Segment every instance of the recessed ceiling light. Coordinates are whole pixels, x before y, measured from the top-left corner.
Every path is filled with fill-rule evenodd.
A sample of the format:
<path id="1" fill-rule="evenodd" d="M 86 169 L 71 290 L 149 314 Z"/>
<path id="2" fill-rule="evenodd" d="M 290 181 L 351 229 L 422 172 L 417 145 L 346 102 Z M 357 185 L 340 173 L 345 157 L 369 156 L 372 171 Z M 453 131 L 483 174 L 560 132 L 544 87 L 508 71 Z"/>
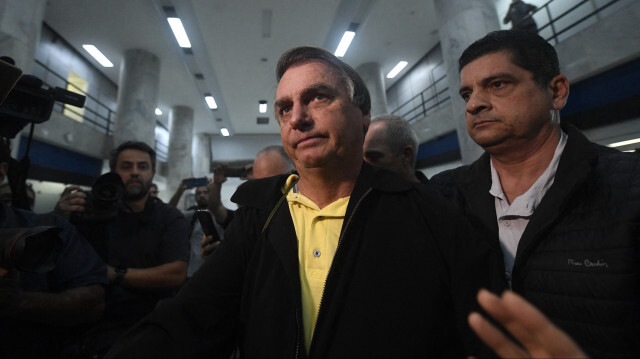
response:
<path id="1" fill-rule="evenodd" d="M 112 67 L 114 66 L 112 62 L 108 60 L 106 56 L 99 50 L 93 45 L 85 44 L 81 46 L 97 61 L 104 67 Z"/>
<path id="2" fill-rule="evenodd" d="M 408 63 L 405 61 L 400 61 L 387 75 L 386 77 L 389 78 L 393 78 L 401 71 L 405 68 Z"/>
<path id="3" fill-rule="evenodd" d="M 174 17 L 168 17 L 167 20 L 178 43 L 180 47 L 185 48 L 191 48 L 191 44 L 188 37 L 180 18 Z"/>
<path id="4" fill-rule="evenodd" d="M 155 113 L 157 116 L 161 116 L 162 115 L 162 111 L 158 108 L 156 108 L 155 111 Z"/>
<path id="5" fill-rule="evenodd" d="M 205 95 L 205 100 L 207 104 L 210 109 L 217 109 L 217 105 L 213 96 L 209 95 Z"/>
<path id="6" fill-rule="evenodd" d="M 639 143 L 640 143 L 640 138 L 636 138 L 638 139 L 633 139 L 619 142 L 613 143 L 608 145 L 608 147 L 620 147 L 632 144 Z"/>
<path id="7" fill-rule="evenodd" d="M 267 101 L 265 100 L 260 100 L 259 103 L 259 112 L 262 113 L 266 113 L 267 111 Z"/>
<path id="8" fill-rule="evenodd" d="M 334 54 L 338 57 L 344 57 L 349 46 L 353 39 L 355 35 L 355 31 L 345 31 L 341 40 Z"/>
<path id="9" fill-rule="evenodd" d="M 223 137 L 224 136 L 229 136 L 229 132 L 227 128 L 221 128 L 220 131 Z"/>

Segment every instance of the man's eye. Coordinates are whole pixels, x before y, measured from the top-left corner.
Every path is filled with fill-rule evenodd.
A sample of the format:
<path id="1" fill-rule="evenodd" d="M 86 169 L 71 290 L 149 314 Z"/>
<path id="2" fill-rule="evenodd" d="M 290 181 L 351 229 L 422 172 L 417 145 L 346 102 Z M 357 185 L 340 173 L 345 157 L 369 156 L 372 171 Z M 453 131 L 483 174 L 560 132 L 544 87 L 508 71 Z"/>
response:
<path id="1" fill-rule="evenodd" d="M 290 112 L 291 111 L 291 107 L 282 107 L 280 111 L 281 114 L 285 114 Z"/>
<path id="2" fill-rule="evenodd" d="M 498 89 L 503 87 L 504 85 L 505 84 L 501 81 L 496 81 L 492 83 L 492 87 L 497 88 L 498 88 Z"/>
<path id="3" fill-rule="evenodd" d="M 315 97 L 316 100 L 320 100 L 321 101 L 327 99 L 327 96 L 326 96 L 322 94 L 317 94 Z"/>
<path id="4" fill-rule="evenodd" d="M 462 99 L 466 102 L 468 102 L 470 97 L 470 93 L 463 93 L 461 94 L 460 94 Z"/>

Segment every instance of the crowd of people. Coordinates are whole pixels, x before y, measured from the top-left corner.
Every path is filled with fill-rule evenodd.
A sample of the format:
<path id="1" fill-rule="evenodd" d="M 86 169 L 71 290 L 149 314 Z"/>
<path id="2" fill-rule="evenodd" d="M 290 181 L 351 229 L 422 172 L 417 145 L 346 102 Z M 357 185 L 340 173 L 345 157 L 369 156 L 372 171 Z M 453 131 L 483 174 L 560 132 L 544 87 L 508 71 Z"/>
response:
<path id="1" fill-rule="evenodd" d="M 277 88 L 274 106 L 283 146 L 270 146 L 259 152 L 243 183 L 231 198 L 239 207 L 234 211 L 222 205 L 221 189 L 226 180 L 224 165 L 214 169 L 212 178 L 191 188 L 192 179 L 184 179 L 169 203 L 164 203 L 152 189 L 156 163 L 154 150 L 142 142 L 124 142 L 111 153 L 110 169 L 121 180 L 122 196 L 109 207 L 97 209 L 79 185 L 66 187 L 53 213 L 39 215 L 0 203 L 0 228 L 61 228 L 53 234 L 61 242 L 55 249 L 55 268 L 32 274 L 9 261 L 1 263 L 0 314 L 1 356 L 8 358 L 41 357 L 90 358 L 305 357 L 638 357 L 640 345 L 640 157 L 591 143 L 575 127 L 561 122 L 559 113 L 569 98 L 569 80 L 560 73 L 556 50 L 538 35 L 526 31 L 507 30 L 490 33 L 466 48 L 459 60 L 460 85 L 469 136 L 486 151 L 474 163 L 437 174 L 429 180 L 415 167 L 419 140 L 406 120 L 389 114 L 371 118 L 369 93 L 359 73 L 331 53 L 316 47 L 296 47 L 283 54 L 276 67 Z M 196 205 L 182 212 L 176 207 L 184 192 L 193 189 Z M 0 161 L 0 184 L 6 175 L 10 149 L 3 143 Z M 213 234 L 198 218 L 203 212 L 213 221 Z"/>

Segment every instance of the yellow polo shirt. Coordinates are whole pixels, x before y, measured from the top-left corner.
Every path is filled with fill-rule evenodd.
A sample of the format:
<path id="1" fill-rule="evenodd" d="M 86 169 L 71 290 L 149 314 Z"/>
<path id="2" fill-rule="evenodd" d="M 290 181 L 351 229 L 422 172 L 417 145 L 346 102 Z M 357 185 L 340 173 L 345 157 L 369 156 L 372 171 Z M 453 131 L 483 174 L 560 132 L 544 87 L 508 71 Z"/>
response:
<path id="1" fill-rule="evenodd" d="M 342 198 L 321 209 L 312 201 L 301 194 L 291 191 L 286 195 L 295 228 L 298 241 L 299 271 L 301 285 L 303 320 L 305 336 L 305 345 L 308 353 L 311 343 L 326 279 L 336 250 L 349 199 L 349 197 Z"/>

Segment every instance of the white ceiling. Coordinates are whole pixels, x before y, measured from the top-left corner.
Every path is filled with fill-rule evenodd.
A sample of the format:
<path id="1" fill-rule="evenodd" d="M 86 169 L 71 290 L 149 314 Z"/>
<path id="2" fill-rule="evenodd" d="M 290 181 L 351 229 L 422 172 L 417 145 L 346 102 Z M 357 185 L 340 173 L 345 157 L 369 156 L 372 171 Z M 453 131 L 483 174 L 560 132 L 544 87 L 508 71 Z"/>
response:
<path id="1" fill-rule="evenodd" d="M 117 84 L 119 80 L 120 60 L 125 50 L 132 48 L 146 49 L 161 58 L 161 69 L 158 98 L 158 106 L 165 113 L 159 118 L 162 123 L 168 124 L 167 116 L 172 106 L 183 105 L 193 107 L 195 116 L 195 131 L 219 135 L 219 127 L 228 127 L 233 134 L 275 134 L 279 132 L 272 115 L 272 106 L 276 85 L 274 70 L 279 56 L 289 48 L 302 45 L 318 46 L 334 51 L 344 30 L 353 22 L 360 23 L 355 38 L 344 59 L 354 68 L 366 62 L 379 62 L 385 75 L 399 60 L 409 61 L 408 70 L 439 42 L 437 21 L 432 0 L 220 0 L 49 0 L 44 21 Z M 183 22 L 192 43 L 193 55 L 184 55 L 170 31 L 162 6 L 173 6 Z M 116 65 L 112 68 L 103 68 L 87 55 L 81 47 L 85 43 L 94 44 Z M 203 92 L 212 92 L 218 104 L 218 110 L 210 111 L 203 102 Z M 258 114 L 259 100 L 268 100 L 269 106 L 267 114 Z M 270 117 L 269 125 L 258 125 L 255 120 L 259 117 Z M 264 13 L 271 10 L 271 24 L 263 22 Z M 205 76 L 204 81 L 194 79 L 192 72 L 200 72 Z M 264 31 L 271 33 L 269 37 L 262 36 Z M 394 83 L 387 79 L 387 88 Z"/>

